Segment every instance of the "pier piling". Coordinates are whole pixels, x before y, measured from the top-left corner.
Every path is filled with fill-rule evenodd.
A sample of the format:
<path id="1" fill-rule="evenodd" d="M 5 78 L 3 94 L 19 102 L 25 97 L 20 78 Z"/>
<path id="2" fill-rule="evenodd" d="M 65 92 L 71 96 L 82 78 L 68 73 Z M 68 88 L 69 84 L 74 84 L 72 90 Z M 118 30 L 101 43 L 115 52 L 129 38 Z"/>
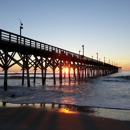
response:
<path id="1" fill-rule="evenodd" d="M 16 34 L 0 29 L 0 66 L 4 71 L 4 91 L 7 91 L 8 81 L 7 83 L 8 76 L 7 78 L 8 70 L 9 68 L 17 64 L 17 65 L 21 67 L 22 73 L 22 86 L 24 83 L 25 73 L 25 69 L 27 73 L 27 84 L 29 88 L 30 86 L 30 81 L 29 70 L 34 67 L 34 81 L 33 81 L 35 84 L 36 74 L 37 68 L 41 70 L 42 84 L 43 85 L 44 85 L 46 81 L 46 77 L 47 69 L 48 67 L 52 69 L 53 73 L 53 76 L 54 84 L 56 84 L 56 76 L 55 78 L 56 72 L 56 68 L 59 68 L 59 80 L 61 85 L 62 83 L 62 70 L 67 66 L 69 70 L 68 75 L 69 83 L 71 82 L 71 78 L 72 78 L 70 74 L 72 68 L 73 72 L 73 76 L 75 80 L 77 79 L 81 79 L 93 77 L 106 75 L 118 72 L 122 68 L 108 63 L 99 61 L 85 56 L 81 56 L 80 54 L 75 53 L 44 43 Z M 15 57 L 15 53 L 17 56 L 19 57 Z M 65 74 L 64 79 L 66 76 Z"/>

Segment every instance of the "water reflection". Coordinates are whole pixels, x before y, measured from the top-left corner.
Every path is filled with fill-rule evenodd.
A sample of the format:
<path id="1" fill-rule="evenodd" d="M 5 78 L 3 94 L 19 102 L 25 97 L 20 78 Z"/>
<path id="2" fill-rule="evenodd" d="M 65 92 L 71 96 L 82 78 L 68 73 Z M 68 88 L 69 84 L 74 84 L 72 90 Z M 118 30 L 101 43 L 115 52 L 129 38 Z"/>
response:
<path id="1" fill-rule="evenodd" d="M 61 108 L 57 111 L 61 113 L 72 114 L 78 114 L 78 112 L 76 111 L 71 111 L 65 108 Z"/>
<path id="2" fill-rule="evenodd" d="M 71 96 L 67 96 L 66 98 L 65 96 L 61 98 L 61 104 L 75 104 L 76 102 L 75 103 L 75 98 Z"/>

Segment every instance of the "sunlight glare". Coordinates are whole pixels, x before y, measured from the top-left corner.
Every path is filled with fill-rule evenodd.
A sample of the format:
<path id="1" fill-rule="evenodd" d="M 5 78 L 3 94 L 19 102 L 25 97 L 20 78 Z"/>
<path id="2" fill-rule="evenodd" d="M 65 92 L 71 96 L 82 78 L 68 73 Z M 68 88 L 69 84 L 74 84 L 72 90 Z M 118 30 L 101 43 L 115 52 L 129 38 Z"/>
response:
<path id="1" fill-rule="evenodd" d="M 71 111 L 67 109 L 63 108 L 60 108 L 59 111 L 60 113 L 73 114 L 77 114 L 79 112 L 75 111 Z"/>
<path id="2" fill-rule="evenodd" d="M 63 69 L 63 72 L 67 74 L 68 74 L 69 70 L 67 67 Z"/>

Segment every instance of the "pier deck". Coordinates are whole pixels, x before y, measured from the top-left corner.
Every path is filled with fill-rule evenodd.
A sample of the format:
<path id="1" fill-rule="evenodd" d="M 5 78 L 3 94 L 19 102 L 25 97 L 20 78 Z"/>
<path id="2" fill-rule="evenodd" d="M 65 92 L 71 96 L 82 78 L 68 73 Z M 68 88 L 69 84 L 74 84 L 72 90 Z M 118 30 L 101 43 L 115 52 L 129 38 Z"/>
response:
<path id="1" fill-rule="evenodd" d="M 74 70 L 73 71 L 73 77 L 76 79 L 86 78 L 106 75 L 118 72 L 120 68 L 117 66 L 113 65 L 100 61 L 87 57 L 83 55 L 80 55 L 76 53 L 63 49 L 32 39 L 10 32 L 0 29 L 0 66 L 4 71 L 4 90 L 7 91 L 7 77 L 8 69 L 16 64 L 20 66 L 22 71 L 22 84 L 24 84 L 24 73 L 26 69 L 27 75 L 27 79 L 28 87 L 30 87 L 29 69 L 34 67 L 34 81 L 35 83 L 36 72 L 37 68 L 40 68 L 42 75 L 42 83 L 44 86 L 46 79 L 46 72 L 48 67 L 50 67 L 51 68 L 53 72 L 54 84 L 56 84 L 55 73 L 56 68 L 59 68 L 59 79 L 61 84 L 62 84 L 63 68 L 67 67 L 69 70 L 68 76 L 70 81 L 71 77 L 70 76 L 70 69 Z M 16 57 L 15 55 L 17 55 L 17 59 Z"/>

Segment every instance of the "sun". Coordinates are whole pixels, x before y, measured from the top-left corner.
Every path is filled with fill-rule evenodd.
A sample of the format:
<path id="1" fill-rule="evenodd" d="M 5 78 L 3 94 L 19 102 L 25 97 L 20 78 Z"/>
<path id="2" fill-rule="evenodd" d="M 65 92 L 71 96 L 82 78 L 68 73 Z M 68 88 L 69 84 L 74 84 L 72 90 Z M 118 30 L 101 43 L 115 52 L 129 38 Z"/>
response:
<path id="1" fill-rule="evenodd" d="M 68 74 L 69 70 L 67 67 L 63 69 L 64 73 Z"/>

